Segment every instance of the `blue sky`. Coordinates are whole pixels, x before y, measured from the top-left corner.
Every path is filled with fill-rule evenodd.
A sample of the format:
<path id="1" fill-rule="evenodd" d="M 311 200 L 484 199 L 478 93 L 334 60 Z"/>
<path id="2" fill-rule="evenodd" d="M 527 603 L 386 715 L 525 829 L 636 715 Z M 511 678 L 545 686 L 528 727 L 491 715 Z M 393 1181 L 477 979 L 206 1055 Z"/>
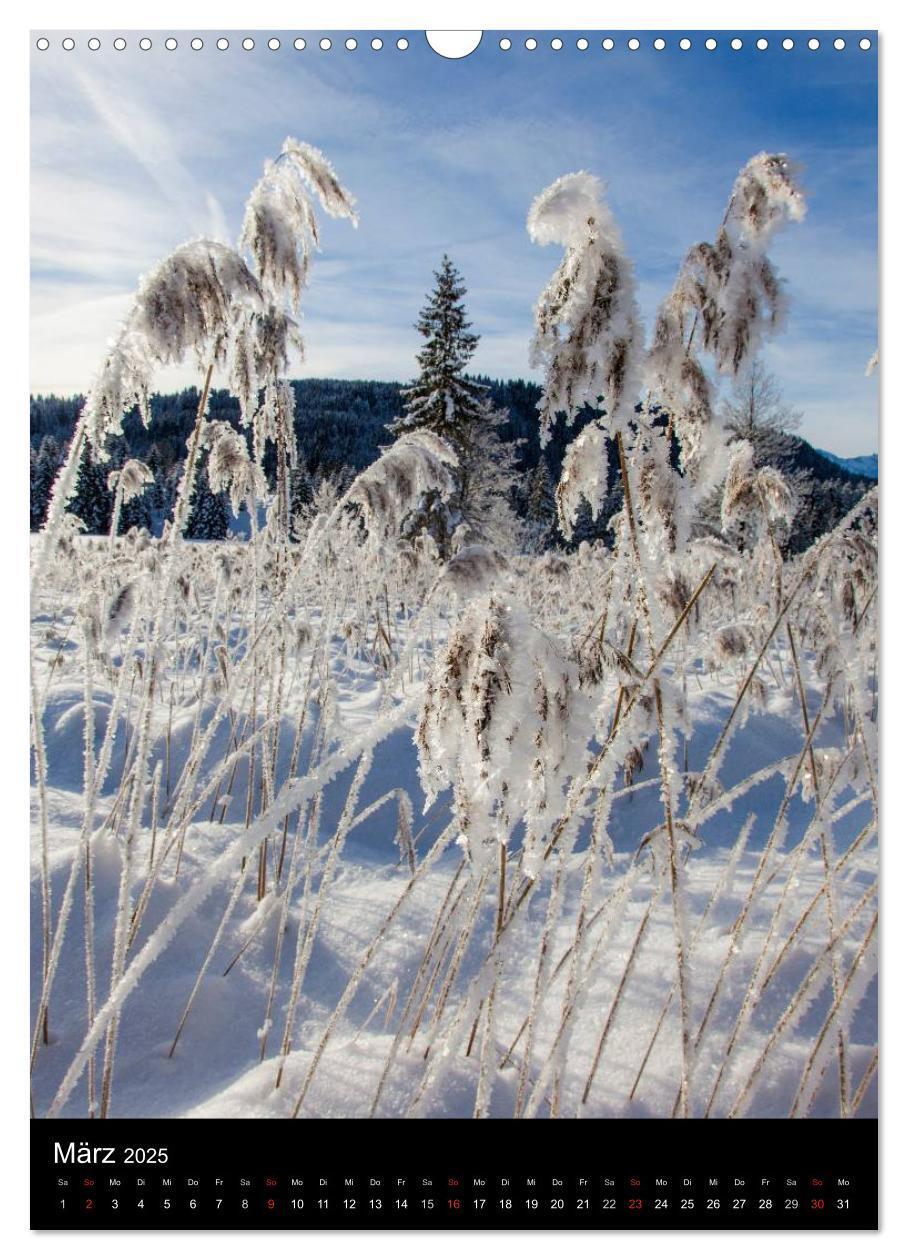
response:
<path id="1" fill-rule="evenodd" d="M 555 177 L 582 168 L 602 176 L 637 272 L 640 306 L 648 324 L 690 243 L 713 238 L 737 170 L 757 150 L 784 151 L 801 163 L 810 206 L 807 219 L 778 236 L 772 255 L 788 283 L 792 309 L 787 326 L 765 355 L 792 404 L 804 413 L 802 432 L 812 443 L 848 456 L 877 449 L 877 380 L 863 374 L 877 343 L 877 52 L 861 52 L 853 32 L 839 53 L 825 31 L 821 52 L 809 52 L 803 37 L 789 53 L 772 34 L 768 51 L 703 48 L 654 50 L 645 34 L 640 51 L 603 50 L 594 35 L 583 53 L 564 32 L 564 49 L 551 51 L 546 33 L 531 53 L 516 39 L 507 53 L 488 32 L 478 50 L 462 61 L 445 61 L 415 32 L 403 53 L 388 38 L 377 53 L 362 32 L 357 50 L 319 50 L 315 36 L 298 52 L 285 32 L 280 51 L 270 51 L 262 34 L 254 50 L 214 50 L 215 33 L 201 32 L 205 49 L 165 51 L 161 32 L 150 32 L 153 50 L 142 52 L 132 31 L 125 51 L 113 51 L 111 34 L 94 53 L 79 38 L 75 51 L 33 52 L 31 385 L 34 392 L 83 391 L 141 273 L 163 254 L 193 235 L 235 238 L 247 193 L 288 133 L 322 147 L 359 201 L 360 227 L 327 221 L 303 311 L 307 354 L 298 374 L 407 379 L 419 341 L 412 323 L 442 253 L 447 250 L 465 275 L 474 327 L 482 338 L 474 368 L 494 376 L 529 376 L 527 350 L 534 299 L 559 260 L 556 248 L 540 249 L 525 234 L 525 216 L 532 198 Z M 174 370 L 161 376 L 160 388 L 190 382 L 193 374 Z"/>

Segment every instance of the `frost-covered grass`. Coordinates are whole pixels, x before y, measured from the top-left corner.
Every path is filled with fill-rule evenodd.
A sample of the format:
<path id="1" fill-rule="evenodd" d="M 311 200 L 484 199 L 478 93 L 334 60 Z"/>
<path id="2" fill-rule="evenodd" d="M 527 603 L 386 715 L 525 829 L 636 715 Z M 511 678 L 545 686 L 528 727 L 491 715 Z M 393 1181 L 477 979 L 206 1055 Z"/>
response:
<path id="1" fill-rule="evenodd" d="M 660 696 L 672 764 L 660 765 L 657 711 L 640 652 L 628 648 L 633 606 L 598 601 L 614 582 L 620 558 L 601 551 L 450 566 L 444 582 L 432 557 L 401 554 L 381 572 L 368 549 L 339 548 L 335 531 L 321 546 L 183 545 L 166 632 L 157 634 L 155 593 L 165 547 L 143 537 L 68 542 L 34 611 L 33 685 L 43 736 L 36 765 L 34 872 L 35 1113 L 189 1115 L 711 1115 L 866 1114 L 875 1108 L 874 950 L 876 853 L 872 678 L 855 715 L 842 676 L 859 658 L 829 663 L 808 643 L 823 557 L 786 565 L 786 586 L 809 574 L 791 631 L 799 662 L 779 627 L 750 673 L 773 617 L 761 604 L 727 627 L 741 588 L 729 578 L 741 561 L 711 544 L 691 549 L 690 568 L 718 565 L 662 657 Z M 677 861 L 673 865 L 665 818 L 666 791 L 673 806 Z M 683 959 L 684 1021 L 678 1003 L 679 951 Z M 42 986 L 48 998 L 48 1042 L 43 1041 Z M 488 717 L 480 742 L 471 750 L 480 711 Z M 43 948 L 42 888 L 46 889 L 47 949 Z"/>
<path id="2" fill-rule="evenodd" d="M 463 511 L 476 387 L 462 375 L 474 347 L 450 272 L 447 307 L 427 310 L 420 397 L 429 409 L 338 500 L 293 523 L 288 483 L 295 456 L 293 396 L 284 379 L 316 233 L 314 196 L 328 214 L 354 219 L 353 201 L 320 151 L 290 139 L 251 195 L 238 252 L 205 240 L 183 246 L 149 273 L 90 391 L 34 551 L 32 689 L 35 802 L 33 1095 L 36 1114 L 584 1116 L 856 1115 L 875 1109 L 876 789 L 876 492 L 803 555 L 785 560 L 784 542 L 798 506 L 794 488 L 745 441 L 730 445 L 716 414 L 716 373 L 733 380 L 783 316 L 783 287 L 766 253 L 775 232 L 806 209 L 786 155 L 756 154 L 739 173 L 715 240 L 691 248 L 645 345 L 631 268 L 599 180 L 581 171 L 557 180 L 534 201 L 527 226 L 539 245 L 560 244 L 564 257 L 537 304 L 531 357 L 545 375 L 541 427 L 582 418 L 554 496 L 563 533 L 570 537 L 584 501 L 597 515 L 617 472 L 623 501 L 609 524 L 613 545 L 531 556 Z M 145 413 L 155 371 L 194 354 L 207 374 L 166 536 L 87 539 L 68 507 L 85 442 L 100 451 L 133 402 Z M 249 541 L 191 546 L 183 538 L 201 462 L 212 485 L 249 509 Z M 226 367 L 252 441 L 206 412 L 213 367 Z M 118 506 L 144 485 L 147 470 L 135 465 L 116 480 Z M 266 449 L 276 457 L 273 489 L 263 474 Z"/>

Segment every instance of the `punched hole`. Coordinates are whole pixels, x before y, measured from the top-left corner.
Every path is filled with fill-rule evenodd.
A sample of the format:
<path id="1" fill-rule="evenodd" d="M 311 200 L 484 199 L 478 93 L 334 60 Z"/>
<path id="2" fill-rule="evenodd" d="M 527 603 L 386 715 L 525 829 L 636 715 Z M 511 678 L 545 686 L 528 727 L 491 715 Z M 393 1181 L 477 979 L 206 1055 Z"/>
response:
<path id="1" fill-rule="evenodd" d="M 476 50 L 480 43 L 483 35 L 483 31 L 451 30 L 432 30 L 425 32 L 426 40 L 435 53 L 447 59 L 461 59 L 469 55 Z"/>

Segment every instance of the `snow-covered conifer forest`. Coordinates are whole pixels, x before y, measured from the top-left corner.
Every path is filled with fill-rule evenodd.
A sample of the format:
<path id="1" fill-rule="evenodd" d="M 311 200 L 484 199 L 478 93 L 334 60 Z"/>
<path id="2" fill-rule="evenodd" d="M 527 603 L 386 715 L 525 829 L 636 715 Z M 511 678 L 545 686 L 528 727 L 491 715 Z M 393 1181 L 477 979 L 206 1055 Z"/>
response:
<path id="1" fill-rule="evenodd" d="M 877 891 L 877 498 L 870 483 L 797 547 L 804 488 L 773 459 L 785 437 L 776 398 L 766 425 L 753 422 L 761 350 L 784 329 L 785 285 L 771 259 L 776 233 L 804 231 L 805 199 L 787 156 L 760 153 L 746 162 L 715 216 L 715 234 L 689 250 L 651 328 L 640 317 L 633 266 L 597 175 L 566 173 L 533 200 L 525 226 L 554 266 L 526 329 L 543 451 L 562 440 L 563 458 L 526 469 L 493 390 L 469 371 L 478 338 L 455 261 L 442 259 L 413 333 L 418 369 L 378 457 L 349 475 L 309 476 L 297 448 L 307 420 L 288 378 L 324 214 L 356 225 L 356 202 L 321 151 L 291 138 L 251 192 L 236 247 L 194 239 L 146 274 L 89 387 L 69 442 L 39 466 L 45 501 L 32 542 L 33 993 L 32 1102 L 35 1116 L 648 1117 L 847 1116 L 875 1114 Z M 150 420 L 157 372 L 176 363 L 198 367 L 198 401 L 154 533 L 128 516 L 161 471 L 121 447 L 127 416 Z"/>

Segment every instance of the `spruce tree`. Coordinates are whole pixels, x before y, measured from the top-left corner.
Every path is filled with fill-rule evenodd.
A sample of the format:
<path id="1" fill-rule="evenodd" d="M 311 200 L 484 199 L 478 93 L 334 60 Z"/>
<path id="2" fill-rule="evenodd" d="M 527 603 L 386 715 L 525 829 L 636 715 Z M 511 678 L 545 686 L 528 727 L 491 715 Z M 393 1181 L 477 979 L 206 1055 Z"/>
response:
<path id="1" fill-rule="evenodd" d="M 29 450 L 30 466 L 30 493 L 29 497 L 30 511 L 30 527 L 32 531 L 39 530 L 43 522 L 43 517 L 46 510 L 46 502 L 40 492 L 38 476 L 39 464 L 38 452 L 34 446 L 30 446 Z"/>
<path id="2" fill-rule="evenodd" d="M 190 516 L 186 529 L 186 537 L 197 540 L 218 541 L 226 538 L 229 521 L 225 499 L 223 493 L 213 494 L 208 479 L 207 468 L 201 466 L 197 474 Z"/>
<path id="3" fill-rule="evenodd" d="M 526 504 L 526 518 L 531 545 L 540 553 L 544 551 L 552 544 L 557 526 L 557 512 L 551 476 L 544 456 L 541 456 L 530 478 Z"/>
<path id="4" fill-rule="evenodd" d="M 417 355 L 420 372 L 414 383 L 402 392 L 405 400 L 404 414 L 393 423 L 392 430 L 397 435 L 428 427 L 449 442 L 459 459 L 455 475 L 456 492 L 445 510 L 452 529 L 464 523 L 472 534 L 502 546 L 513 524 L 508 503 L 508 490 L 516 479 L 516 446 L 499 438 L 496 430 L 508 420 L 507 412 L 494 409 L 488 387 L 465 374 L 479 341 L 466 314 L 464 299 L 466 291 L 462 278 L 447 254 L 435 274 L 435 283 L 415 326 L 425 343 Z M 437 536 L 443 515 L 434 504 L 431 534 Z"/>
<path id="5" fill-rule="evenodd" d="M 300 462 L 290 473 L 289 482 L 289 509 L 292 540 L 299 541 L 303 531 L 305 521 L 312 513 L 312 507 L 315 496 L 315 488 L 308 469 Z"/>
<path id="6" fill-rule="evenodd" d="M 53 436 L 48 434 L 42 440 L 38 450 L 31 449 L 30 516 L 30 525 L 32 530 L 38 530 L 42 527 L 47 511 L 51 491 L 63 458 L 63 452 L 60 444 Z"/>
<path id="7" fill-rule="evenodd" d="M 113 496 L 107 485 L 107 470 L 93 460 L 91 443 L 86 440 L 79 464 L 75 494 L 67 505 L 69 511 L 80 518 L 88 534 L 107 534 L 110 528 Z"/>
<path id="8" fill-rule="evenodd" d="M 146 529 L 151 532 L 153 524 L 151 493 L 147 491 L 123 504 L 120 514 L 118 531 L 121 535 L 126 533 L 132 528 Z"/>
<path id="9" fill-rule="evenodd" d="M 444 255 L 440 269 L 434 273 L 436 283 L 422 310 L 415 326 L 426 342 L 417 355 L 420 372 L 413 384 L 404 391 L 405 413 L 394 425 L 395 432 L 400 433 L 420 428 L 429 428 L 446 438 L 458 452 L 463 446 L 471 426 L 487 419 L 487 390 L 465 376 L 465 370 L 478 345 L 479 337 L 471 332 L 463 301 L 466 291 L 462 278 L 449 257 Z"/>

